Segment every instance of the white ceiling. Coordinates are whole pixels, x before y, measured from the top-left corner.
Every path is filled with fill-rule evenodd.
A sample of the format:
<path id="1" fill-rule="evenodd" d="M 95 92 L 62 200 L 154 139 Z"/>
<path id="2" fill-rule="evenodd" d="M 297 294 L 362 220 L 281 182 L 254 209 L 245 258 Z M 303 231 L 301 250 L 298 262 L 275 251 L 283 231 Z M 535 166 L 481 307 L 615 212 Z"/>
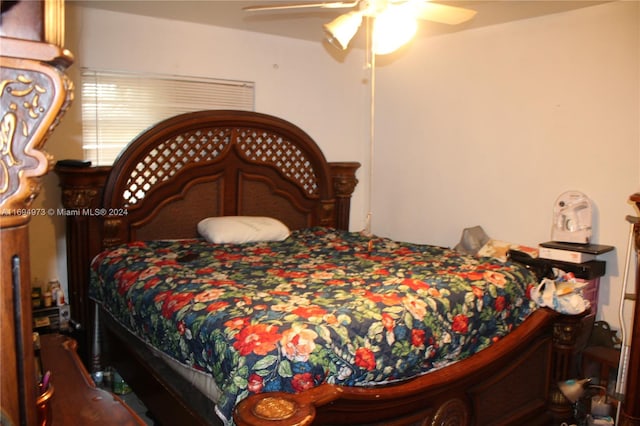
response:
<path id="1" fill-rule="evenodd" d="M 296 1 L 260 0 L 251 1 L 239 0 L 224 1 L 218 0 L 76 0 L 76 2 L 92 8 L 219 26 L 256 32 L 314 41 L 320 41 L 324 38 L 322 25 L 350 9 L 326 9 L 316 8 L 253 12 L 245 12 L 242 8 L 250 5 L 309 2 L 309 0 Z M 598 0 L 448 0 L 437 2 L 477 10 L 477 15 L 469 22 L 454 26 L 423 21 L 419 35 L 423 36 L 446 33 L 522 19 L 551 14 L 594 5 L 606 2 Z"/>

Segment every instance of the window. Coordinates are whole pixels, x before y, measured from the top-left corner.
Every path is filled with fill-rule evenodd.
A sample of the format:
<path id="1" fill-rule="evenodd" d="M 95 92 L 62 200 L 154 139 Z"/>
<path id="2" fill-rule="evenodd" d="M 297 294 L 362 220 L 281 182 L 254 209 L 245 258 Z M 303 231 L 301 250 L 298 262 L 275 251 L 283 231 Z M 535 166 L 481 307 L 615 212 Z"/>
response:
<path id="1" fill-rule="evenodd" d="M 254 82 L 249 82 L 173 76 L 107 72 L 92 70 L 82 70 L 81 83 L 84 157 L 95 165 L 111 165 L 122 149 L 141 132 L 162 120 L 183 113 L 211 109 L 229 109 L 254 110 Z"/>

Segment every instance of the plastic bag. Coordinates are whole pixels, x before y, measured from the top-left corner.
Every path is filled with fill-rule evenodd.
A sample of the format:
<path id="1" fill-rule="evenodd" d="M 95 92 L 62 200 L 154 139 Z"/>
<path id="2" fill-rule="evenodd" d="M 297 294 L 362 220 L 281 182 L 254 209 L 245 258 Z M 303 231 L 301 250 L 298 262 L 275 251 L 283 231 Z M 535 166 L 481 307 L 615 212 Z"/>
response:
<path id="1" fill-rule="evenodd" d="M 559 293 L 556 281 L 545 277 L 538 286 L 534 287 L 531 291 L 531 298 L 538 306 L 550 308 L 560 313 L 572 315 L 579 314 L 590 308 L 590 302 L 582 297 L 579 291 L 572 291 L 568 292 L 565 290 Z"/>

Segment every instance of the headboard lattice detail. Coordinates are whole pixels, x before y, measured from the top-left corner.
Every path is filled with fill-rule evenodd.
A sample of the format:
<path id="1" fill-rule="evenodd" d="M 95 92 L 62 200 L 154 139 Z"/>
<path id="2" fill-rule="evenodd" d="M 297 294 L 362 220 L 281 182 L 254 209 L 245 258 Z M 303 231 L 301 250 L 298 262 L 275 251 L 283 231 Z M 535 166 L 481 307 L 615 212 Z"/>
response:
<path id="1" fill-rule="evenodd" d="M 133 168 L 127 181 L 126 187 L 122 194 L 125 206 L 133 206 L 140 202 L 156 185 L 169 180 L 187 165 L 194 163 L 215 161 L 233 144 L 237 145 L 239 154 L 252 162 L 271 165 L 296 184 L 309 196 L 318 196 L 319 186 L 318 179 L 311 163 L 303 151 L 279 134 L 250 128 L 235 129 L 225 128 L 209 128 L 183 133 L 166 140 L 150 151 Z M 231 136 L 235 132 L 236 137 Z"/>
<path id="2" fill-rule="evenodd" d="M 241 152 L 246 158 L 252 161 L 266 164 L 270 164 L 279 170 L 290 179 L 298 184 L 307 194 L 312 196 L 318 194 L 318 180 L 315 172 L 305 153 L 280 135 L 263 131 L 258 132 L 254 129 L 238 129 L 236 141 Z"/>
<path id="3" fill-rule="evenodd" d="M 127 186 L 122 195 L 126 205 L 134 205 L 144 198 L 147 193 L 157 184 L 168 180 L 188 164 L 214 160 L 224 152 L 229 147 L 231 139 L 231 129 L 201 129 L 178 135 L 161 143 L 147 154 L 136 166 L 132 171 L 127 182 Z"/>
<path id="4" fill-rule="evenodd" d="M 227 128 L 223 129 L 214 128 L 212 129 L 202 129 L 178 135 L 161 143 L 147 154 L 136 166 L 132 171 L 128 180 L 123 196 L 126 205 L 134 205 L 144 198 L 147 193 L 157 184 L 169 180 L 188 164 L 214 160 L 224 152 L 229 147 L 231 139 L 231 130 Z"/>

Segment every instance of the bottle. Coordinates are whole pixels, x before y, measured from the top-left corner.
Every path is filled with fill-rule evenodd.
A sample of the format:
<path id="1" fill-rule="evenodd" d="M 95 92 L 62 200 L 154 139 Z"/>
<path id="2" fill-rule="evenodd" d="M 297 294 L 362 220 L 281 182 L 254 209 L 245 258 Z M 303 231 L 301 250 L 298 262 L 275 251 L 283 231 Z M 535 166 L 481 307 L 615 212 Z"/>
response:
<path id="1" fill-rule="evenodd" d="M 129 386 L 120 375 L 117 371 L 114 371 L 112 376 L 113 382 L 113 392 L 119 395 L 123 395 L 131 392 L 131 388 Z"/>
<path id="2" fill-rule="evenodd" d="M 45 291 L 43 294 L 43 299 L 44 307 L 51 307 L 53 302 L 52 301 L 52 292 L 50 291 Z"/>
<path id="3" fill-rule="evenodd" d="M 43 284 L 41 290 L 42 301 L 42 305 L 46 308 L 51 307 L 52 303 L 52 298 L 50 286 L 50 281 L 49 283 Z"/>

